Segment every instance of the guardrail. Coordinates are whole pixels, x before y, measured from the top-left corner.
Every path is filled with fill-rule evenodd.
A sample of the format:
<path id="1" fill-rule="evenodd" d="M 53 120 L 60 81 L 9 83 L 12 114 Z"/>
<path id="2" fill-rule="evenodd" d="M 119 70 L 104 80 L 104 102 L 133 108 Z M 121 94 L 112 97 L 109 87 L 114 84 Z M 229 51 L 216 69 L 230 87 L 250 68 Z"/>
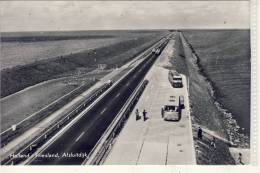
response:
<path id="1" fill-rule="evenodd" d="M 60 131 L 60 128 L 66 125 L 69 125 L 70 120 L 71 120 L 76 117 L 78 117 L 77 114 L 80 110 L 80 108 L 78 109 L 76 108 L 70 113 L 66 116 L 59 122 L 54 124 L 52 127 L 39 137 L 28 145 L 26 147 L 16 154 L 11 154 L 9 158 L 1 162 L 1 164 L 3 163 L 8 165 L 9 164 L 16 164 L 20 163 L 25 160 L 32 156 L 35 151 L 46 143 L 47 140 L 52 137 L 55 136 L 56 132 Z M 144 52 L 143 57 L 146 56 L 152 52 L 148 52 L 155 46 L 162 45 L 165 40 L 163 39 L 162 38 L 159 42 L 154 45 L 149 49 Z M 129 72 L 121 77 L 114 85 L 115 85 L 118 83 L 135 68 L 129 71 Z M 19 155 L 23 156 L 27 156 L 20 158 Z M 11 157 L 13 156 L 17 156 L 19 157 Z M 84 103 L 83 104 L 85 107 Z"/>
<path id="2" fill-rule="evenodd" d="M 82 165 L 95 165 L 102 164 L 103 161 L 106 156 L 110 150 L 113 144 L 114 138 L 118 135 L 121 130 L 123 126 L 123 125 L 128 118 L 133 109 L 141 95 L 147 85 L 149 81 L 145 80 L 139 84 L 133 93 L 129 98 L 126 103 L 121 109 L 107 129 L 96 144 L 88 155 L 88 157 L 83 161 Z M 168 43 L 168 41 L 166 38 L 166 42 L 164 42 L 157 47 L 160 47 Z"/>
<path id="3" fill-rule="evenodd" d="M 24 132 L 30 128 L 34 125 L 39 122 L 45 118 L 53 112 L 57 110 L 62 106 L 73 99 L 74 97 L 71 96 L 79 94 L 91 85 L 93 83 L 89 83 L 91 84 L 81 86 L 81 87 L 75 89 L 70 92 L 54 102 L 50 105 L 44 108 L 28 117 L 16 124 L 15 123 L 16 128 L 14 131 L 11 126 L 10 128 L 9 128 L 2 132 L 1 131 L 0 138 L 1 139 L 0 148 L 1 148 L 7 144 L 16 137 Z M 158 42 L 157 42 L 154 44 L 149 48 L 145 50 L 143 55 L 141 56 L 143 57 L 147 56 L 149 53 L 150 55 L 150 51 L 155 45 L 157 48 Z M 159 41 L 160 42 L 163 38 L 160 38 Z"/>
<path id="4" fill-rule="evenodd" d="M 49 129 L 34 140 L 28 145 L 18 152 L 16 153 L 10 154 L 8 158 L 4 159 L 1 163 L 2 165 L 5 164 L 5 165 L 12 164 L 17 164 L 23 161 L 29 157 L 31 155 L 50 138 L 56 134 L 61 128 L 67 124 L 74 118 L 84 109 L 89 105 L 98 97 L 111 86 L 112 86 L 112 83 L 106 83 L 97 90 L 88 98 L 79 105 L 65 116 L 58 120 L 58 122 L 54 123 Z M 26 156 L 24 157 L 21 156 Z"/>
<path id="5" fill-rule="evenodd" d="M 139 84 L 139 85 L 131 96 L 127 101 L 115 118 L 107 129 L 94 147 L 89 154 L 88 158 L 81 164 L 85 164 L 92 165 L 97 165 L 101 163 L 110 150 L 113 144 L 114 138 L 118 135 L 122 128 L 124 123 L 125 123 L 137 102 L 143 92 L 149 81 L 148 80 L 144 80 L 143 82 Z"/>
<path id="6" fill-rule="evenodd" d="M 92 82 L 81 86 L 73 90 L 67 94 L 55 101 L 53 103 L 37 112 L 33 114 L 16 124 L 15 123 L 16 128 L 14 131 L 11 127 L 1 133 L 0 137 L 1 139 L 1 148 L 7 144 L 17 136 L 21 134 L 37 123 L 39 122 L 48 116 L 52 113 L 60 108 L 73 99 L 74 99 L 74 96 L 76 96 L 80 94 L 80 93 L 88 88 L 92 85 L 94 81 Z"/>

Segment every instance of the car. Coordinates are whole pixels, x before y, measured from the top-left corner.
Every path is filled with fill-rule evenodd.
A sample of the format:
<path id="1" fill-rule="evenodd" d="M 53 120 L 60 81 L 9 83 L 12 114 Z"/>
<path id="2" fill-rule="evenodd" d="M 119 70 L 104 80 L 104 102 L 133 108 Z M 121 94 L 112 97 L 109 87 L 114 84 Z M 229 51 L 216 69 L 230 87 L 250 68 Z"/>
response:
<path id="1" fill-rule="evenodd" d="M 179 108 L 178 106 L 170 105 L 164 105 L 163 108 L 163 116 L 165 121 L 179 121 L 180 119 L 180 113 Z"/>
<path id="2" fill-rule="evenodd" d="M 113 85 L 113 81 L 112 80 L 108 80 L 106 83 L 107 85 L 112 86 Z"/>
<path id="3" fill-rule="evenodd" d="M 183 86 L 182 80 L 182 76 L 178 73 L 175 71 L 169 71 L 169 80 L 173 87 L 176 88 L 182 88 Z"/>
<path id="4" fill-rule="evenodd" d="M 179 121 L 181 118 L 181 110 L 179 106 L 179 98 L 177 101 L 175 96 L 170 96 L 170 98 L 167 104 L 165 104 L 162 108 L 162 115 L 165 121 Z"/>
<path id="5" fill-rule="evenodd" d="M 183 86 L 182 82 L 182 78 L 179 74 L 177 75 L 173 75 L 172 78 L 172 83 L 173 87 L 178 88 L 182 88 Z"/>
<path id="6" fill-rule="evenodd" d="M 157 50 L 156 48 L 155 54 L 158 55 L 159 55 L 161 51 L 160 51 L 159 47 Z"/>

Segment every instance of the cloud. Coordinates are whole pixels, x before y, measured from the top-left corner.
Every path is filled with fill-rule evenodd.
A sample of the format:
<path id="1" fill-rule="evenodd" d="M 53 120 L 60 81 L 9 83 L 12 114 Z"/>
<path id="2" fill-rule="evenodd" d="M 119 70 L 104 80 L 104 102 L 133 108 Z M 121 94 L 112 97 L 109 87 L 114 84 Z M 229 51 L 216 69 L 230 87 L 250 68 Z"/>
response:
<path id="1" fill-rule="evenodd" d="M 249 1 L 184 1 L 152 1 L 148 2 L 144 1 L 53 1 L 55 2 L 47 1 L 11 1 L 9 2 L 5 1 L 0 3 L 1 13 L 1 31 L 8 31 L 53 30 L 77 30 L 100 29 L 156 29 L 179 28 L 249 28 Z"/>

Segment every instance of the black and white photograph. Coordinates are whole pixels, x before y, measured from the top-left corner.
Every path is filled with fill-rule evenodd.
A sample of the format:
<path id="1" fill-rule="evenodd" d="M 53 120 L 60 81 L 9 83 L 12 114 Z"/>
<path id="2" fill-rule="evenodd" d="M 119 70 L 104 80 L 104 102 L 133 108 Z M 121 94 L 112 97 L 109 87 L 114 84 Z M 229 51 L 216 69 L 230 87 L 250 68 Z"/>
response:
<path id="1" fill-rule="evenodd" d="M 209 0 L 199 1 L 158 1 L 0 1 L 0 27 L 1 84 L 0 99 L 1 139 L 0 157 L 2 166 L 23 165 L 31 166 L 70 165 L 78 166 L 95 165 L 201 165 L 222 165 L 247 166 L 253 164 L 252 146 L 253 120 L 257 116 L 252 113 L 252 35 L 250 21 L 250 1 L 213 1 Z"/>

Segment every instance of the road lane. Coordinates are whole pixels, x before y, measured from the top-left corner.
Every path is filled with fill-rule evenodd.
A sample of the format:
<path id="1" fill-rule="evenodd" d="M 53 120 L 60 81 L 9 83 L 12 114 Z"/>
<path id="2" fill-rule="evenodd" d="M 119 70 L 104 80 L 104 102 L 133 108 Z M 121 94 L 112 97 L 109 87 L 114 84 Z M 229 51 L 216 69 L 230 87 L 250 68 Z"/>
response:
<path id="1" fill-rule="evenodd" d="M 170 61 L 174 54 L 174 50 L 172 49 L 175 43 L 175 40 L 170 40 L 169 43 L 146 76 L 145 79 L 149 80 L 149 84 L 133 109 L 146 110 L 149 118 L 147 121 L 136 121 L 136 115 L 134 110 L 130 115 L 122 130 L 113 143 L 109 153 L 104 161 L 103 165 L 183 165 L 196 164 L 195 152 L 194 147 L 192 133 L 191 120 L 189 106 L 189 97 L 188 95 L 186 77 L 182 74 L 183 84 L 183 88 L 173 88 L 168 79 L 169 69 L 164 67 L 170 67 Z M 169 98 L 172 96 L 179 97 L 180 95 L 184 95 L 184 103 L 185 107 L 182 111 L 182 117 L 179 122 L 164 121 L 161 114 L 161 110 L 162 106 L 169 103 Z"/>
<path id="2" fill-rule="evenodd" d="M 85 132 L 82 132 L 79 136 L 75 141 L 76 142 L 83 136 Z"/>
<path id="3" fill-rule="evenodd" d="M 76 123 L 69 128 L 67 132 L 62 135 L 40 154 L 44 155 L 52 155 L 58 153 L 59 157 L 37 157 L 32 161 L 31 165 L 78 165 L 82 163 L 86 157 L 86 156 L 91 150 L 109 125 L 120 110 L 128 98 L 141 81 L 156 59 L 158 57 L 152 54 L 127 76 L 116 86 L 88 112 Z M 84 133 L 79 139 L 79 137 L 82 132 Z M 129 83 L 129 86 L 124 84 Z"/>

